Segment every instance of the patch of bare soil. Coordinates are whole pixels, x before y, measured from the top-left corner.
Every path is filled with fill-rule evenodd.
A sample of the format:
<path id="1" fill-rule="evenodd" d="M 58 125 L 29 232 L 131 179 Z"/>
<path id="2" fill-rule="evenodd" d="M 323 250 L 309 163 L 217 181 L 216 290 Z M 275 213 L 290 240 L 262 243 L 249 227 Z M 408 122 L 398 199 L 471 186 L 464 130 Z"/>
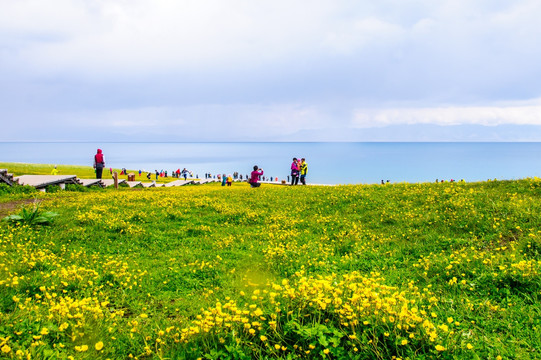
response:
<path id="1" fill-rule="evenodd" d="M 0 219 L 17 211 L 20 207 L 34 202 L 34 199 L 24 199 L 26 200 L 21 200 L 3 203 L 0 203 Z"/>

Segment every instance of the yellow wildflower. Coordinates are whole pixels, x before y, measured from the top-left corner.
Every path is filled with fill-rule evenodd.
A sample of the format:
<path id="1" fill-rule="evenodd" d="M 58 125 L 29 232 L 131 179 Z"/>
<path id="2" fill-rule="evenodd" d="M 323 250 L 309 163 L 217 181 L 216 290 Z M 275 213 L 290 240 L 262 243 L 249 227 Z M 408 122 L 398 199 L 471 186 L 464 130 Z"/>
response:
<path id="1" fill-rule="evenodd" d="M 84 352 L 88 350 L 88 345 L 82 345 L 80 346 L 75 346 L 75 350 L 79 352 Z"/>
<path id="2" fill-rule="evenodd" d="M 102 350 L 104 345 L 102 341 L 100 341 L 95 344 L 95 349 L 98 351 Z"/>

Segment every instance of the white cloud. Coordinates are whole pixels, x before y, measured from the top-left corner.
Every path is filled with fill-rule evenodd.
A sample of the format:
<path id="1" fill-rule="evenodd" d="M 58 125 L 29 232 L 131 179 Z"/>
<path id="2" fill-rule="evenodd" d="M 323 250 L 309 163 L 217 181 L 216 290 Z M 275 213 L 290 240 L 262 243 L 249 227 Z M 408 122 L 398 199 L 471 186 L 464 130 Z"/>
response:
<path id="1" fill-rule="evenodd" d="M 171 108 L 139 108 L 108 111 L 99 111 L 88 113 L 71 113 L 63 117 L 64 126 L 81 128 L 96 127 L 117 133 L 123 133 L 140 136 L 151 135 L 157 135 L 162 137 L 184 139 L 199 136 L 207 140 L 216 139 L 270 138 L 283 135 L 293 134 L 303 129 L 318 129 L 326 126 L 329 120 L 316 109 L 294 104 L 260 105 L 216 105 L 210 104 L 203 106 L 194 106 Z"/>
<path id="2" fill-rule="evenodd" d="M 79 1 L 56 1 L 53 7 L 49 2 L 22 0 L 9 4 L 0 16 L 2 32 L 26 39 L 17 45 L 18 58 L 45 71 L 52 69 L 58 71 L 83 70 L 106 73 L 144 70 L 151 72 L 179 69 L 192 69 L 214 66 L 226 68 L 240 62 L 244 66 L 274 61 L 302 52 L 318 43 L 323 34 L 326 22 L 325 17 L 333 8 L 332 3 L 316 2 L 309 6 L 282 1 L 267 3 L 252 3 L 244 1 L 157 1 L 143 0 L 129 1 L 115 0 L 91 2 Z M 43 41 L 43 35 L 56 41 Z"/>
<path id="3" fill-rule="evenodd" d="M 405 32 L 403 28 L 399 25 L 387 22 L 377 18 L 370 17 L 368 18 L 356 19 L 353 21 L 338 25 L 336 30 L 331 30 L 326 36 L 323 42 L 324 46 L 329 48 L 332 51 L 344 55 L 348 55 L 357 51 L 361 51 L 370 46 L 377 46 L 381 44 L 388 46 L 395 44 L 403 38 Z"/>
<path id="4" fill-rule="evenodd" d="M 501 106 L 470 106 L 466 107 L 454 106 L 423 108 L 396 108 L 374 109 L 358 109 L 354 111 L 352 126 L 358 128 L 364 128 L 381 127 L 393 125 L 432 124 L 445 126 L 452 125 L 462 125 L 471 124 L 488 126 L 507 125 L 541 125 L 541 99 L 532 103 Z"/>
<path id="5" fill-rule="evenodd" d="M 3 0 L 0 27 L 7 43 L 13 37 L 17 38 L 15 58 L 44 71 L 86 71 L 102 73 L 149 71 L 191 70 L 212 67 L 224 68 L 237 66 L 258 68 L 268 63 L 293 61 L 300 58 L 311 58 L 331 52 L 344 56 L 360 53 L 370 57 L 374 47 L 391 54 L 401 47 L 429 53 L 434 49 L 477 50 L 482 49 L 487 36 L 501 37 L 503 46 L 510 46 L 508 38 L 520 33 L 529 45 L 540 32 L 535 15 L 541 10 L 535 1 L 521 1 L 503 10 L 487 3 L 480 4 L 469 1 L 444 1 L 435 5 L 433 1 L 422 1 L 413 6 L 404 5 L 403 1 L 387 1 L 382 3 L 338 1 L 317 1 L 299 3 L 286 1 L 260 2 L 203 0 L 199 1 L 147 0 L 67 1 Z M 466 54 L 453 53 L 460 58 Z"/>

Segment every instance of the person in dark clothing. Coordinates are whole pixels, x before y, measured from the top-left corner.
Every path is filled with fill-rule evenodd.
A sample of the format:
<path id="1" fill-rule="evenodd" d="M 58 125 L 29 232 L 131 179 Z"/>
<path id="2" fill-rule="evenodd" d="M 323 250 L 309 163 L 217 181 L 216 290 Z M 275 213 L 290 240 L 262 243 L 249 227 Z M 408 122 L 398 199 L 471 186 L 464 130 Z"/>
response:
<path id="1" fill-rule="evenodd" d="M 96 179 L 101 179 L 104 166 L 105 166 L 104 156 L 101 149 L 97 149 L 97 153 L 94 157 L 94 168 L 96 171 Z"/>

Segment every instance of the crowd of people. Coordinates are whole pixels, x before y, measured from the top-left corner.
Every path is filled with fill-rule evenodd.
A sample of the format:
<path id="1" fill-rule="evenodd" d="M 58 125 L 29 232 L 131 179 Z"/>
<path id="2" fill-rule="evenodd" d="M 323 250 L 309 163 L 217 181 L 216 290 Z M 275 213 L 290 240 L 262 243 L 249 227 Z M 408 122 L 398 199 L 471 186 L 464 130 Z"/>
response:
<path id="1" fill-rule="evenodd" d="M 278 181 L 278 177 L 265 177 L 263 169 L 261 170 L 256 164 L 249 176 L 247 173 L 244 178 L 238 171 L 228 175 L 224 174 L 213 175 L 210 173 L 205 173 L 205 179 L 216 179 L 222 183 L 222 186 L 231 186 L 232 182 L 238 180 L 243 181 L 245 178 L 252 187 L 260 187 L 260 181 Z M 305 158 L 297 159 L 295 156 L 291 165 L 291 185 L 298 185 L 300 179 L 301 184 L 306 185 L 306 178 L 308 167 Z M 104 155 L 101 149 L 97 149 L 97 152 L 94 156 L 94 162 L 93 166 L 95 170 L 97 179 L 101 179 L 103 171 L 105 167 L 105 160 Z M 184 178 L 186 181 L 188 177 L 193 178 L 193 173 L 185 168 L 182 170 L 179 168 L 170 172 L 171 177 L 176 178 Z M 168 178 L 168 172 L 163 170 L 153 170 L 156 181 L 161 177 Z M 140 177 L 145 171 L 147 179 L 151 179 L 152 173 L 144 170 L 137 171 Z M 126 169 L 122 168 L 120 175 L 128 175 Z M 56 165 L 51 174 L 57 174 Z M 113 169 L 109 168 L 110 173 L 113 174 Z M 199 178 L 198 174 L 195 178 Z M 288 175 L 288 182 L 290 181 Z"/>

